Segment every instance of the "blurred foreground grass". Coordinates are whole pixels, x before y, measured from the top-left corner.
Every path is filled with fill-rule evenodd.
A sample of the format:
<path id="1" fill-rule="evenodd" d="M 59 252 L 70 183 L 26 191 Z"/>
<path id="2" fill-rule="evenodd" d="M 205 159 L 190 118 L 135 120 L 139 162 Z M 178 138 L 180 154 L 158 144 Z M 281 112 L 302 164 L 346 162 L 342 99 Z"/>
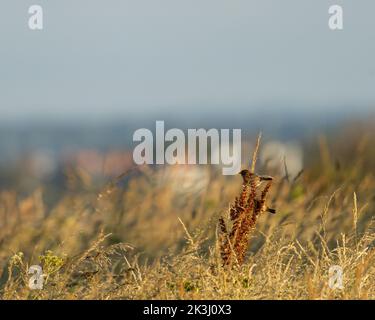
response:
<path id="1" fill-rule="evenodd" d="M 46 190 L 42 186 L 27 196 L 20 196 L 15 189 L 0 192 L 0 298 L 7 299 L 330 299 L 375 299 L 375 235 L 374 231 L 375 201 L 375 152 L 373 148 L 375 137 L 373 126 L 353 124 L 328 136 L 317 137 L 306 147 L 304 172 L 295 180 L 282 174 L 277 176 L 271 199 L 278 211 L 276 215 L 262 215 L 252 236 L 247 260 L 242 269 L 228 270 L 222 269 L 216 240 L 217 219 L 228 207 L 241 186 L 241 176 L 225 177 L 207 167 L 196 168 L 184 167 L 158 169 L 142 168 L 141 173 L 127 176 L 125 185 L 118 180 L 99 189 L 90 186 L 88 177 L 79 172 L 68 178 L 70 185 L 55 204 L 47 205 L 43 196 Z M 33 264 L 42 265 L 45 276 L 43 290 L 29 290 L 27 269 Z M 344 273 L 344 289 L 331 290 L 328 285 L 328 269 L 335 265 L 342 266 Z M 275 174 L 264 167 L 259 167 L 260 173 Z"/>

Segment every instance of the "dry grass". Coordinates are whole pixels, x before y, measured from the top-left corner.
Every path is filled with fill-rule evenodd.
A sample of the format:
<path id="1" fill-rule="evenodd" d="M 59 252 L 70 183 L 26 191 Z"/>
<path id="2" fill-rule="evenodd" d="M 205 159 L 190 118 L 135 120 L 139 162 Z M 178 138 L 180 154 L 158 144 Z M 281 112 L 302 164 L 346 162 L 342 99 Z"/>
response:
<path id="1" fill-rule="evenodd" d="M 127 177 L 125 187 L 117 181 L 100 190 L 80 187 L 78 178 L 74 188 L 70 185 L 56 203 L 45 203 L 43 187 L 25 197 L 12 190 L 0 192 L 0 295 L 2 299 L 375 299 L 375 237 L 373 220 L 375 205 L 375 181 L 372 169 L 375 161 L 371 145 L 360 137 L 348 139 L 341 136 L 320 143 L 320 149 L 309 150 L 309 160 L 302 176 L 290 181 L 261 167 L 256 170 L 272 174 L 274 179 L 257 186 L 257 179 L 251 179 L 240 187 L 241 176 L 225 177 L 205 169 L 200 170 L 209 176 L 208 184 L 198 192 L 192 189 L 182 192 L 179 188 L 158 179 L 159 172 L 144 168 L 138 173 Z M 42 266 L 45 277 L 44 290 L 29 290 L 27 268 L 34 263 Z M 331 290 L 328 285 L 329 268 L 334 265 L 342 266 L 344 273 L 344 289 Z M 277 206 L 277 215 L 266 214 L 266 202 Z M 217 236 L 217 220 L 221 225 Z"/>

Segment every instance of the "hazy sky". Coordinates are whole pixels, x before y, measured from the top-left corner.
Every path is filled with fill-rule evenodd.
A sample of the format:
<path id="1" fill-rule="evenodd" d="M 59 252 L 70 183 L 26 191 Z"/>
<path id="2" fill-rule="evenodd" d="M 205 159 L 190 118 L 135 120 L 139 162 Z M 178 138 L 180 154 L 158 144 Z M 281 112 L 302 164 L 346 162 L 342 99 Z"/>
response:
<path id="1" fill-rule="evenodd" d="M 177 113 L 187 109 L 192 113 L 215 110 L 227 114 L 268 109 L 284 112 L 296 109 L 323 112 L 334 112 L 351 108 L 355 110 L 375 109 L 375 1 L 302 0 L 78 0 L 49 1 L 45 0 L 2 0 L 0 6 L 0 119 L 79 118 L 96 118 L 156 114 L 162 110 L 172 110 Z M 331 31 L 328 27 L 328 7 L 333 4 L 344 5 L 344 31 Z M 44 31 L 31 31 L 28 27 L 28 7 L 34 4 L 40 4 L 44 10 Z"/>

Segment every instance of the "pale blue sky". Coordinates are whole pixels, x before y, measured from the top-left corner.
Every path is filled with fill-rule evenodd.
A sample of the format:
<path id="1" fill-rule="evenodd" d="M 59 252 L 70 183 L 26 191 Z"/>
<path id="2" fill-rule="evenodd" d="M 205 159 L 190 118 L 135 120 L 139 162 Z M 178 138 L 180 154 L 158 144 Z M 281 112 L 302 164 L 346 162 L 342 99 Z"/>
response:
<path id="1" fill-rule="evenodd" d="M 343 110 L 375 110 L 375 2 L 371 0 L 354 1 L 344 0 L 156 0 L 67 0 L 60 1 L 34 0 L 1 0 L 0 23 L 0 119 L 7 120 L 52 118 L 60 119 L 129 117 L 142 114 L 150 115 L 173 110 L 177 116 L 182 111 L 197 115 L 202 111 L 218 110 L 219 114 L 226 114 L 267 110 L 287 113 L 292 110 L 338 113 Z M 27 26 L 28 6 L 39 3 L 44 9 L 44 31 L 30 31 Z M 344 30 L 336 32 L 328 30 L 328 7 L 332 4 L 341 4 L 344 8 Z"/>

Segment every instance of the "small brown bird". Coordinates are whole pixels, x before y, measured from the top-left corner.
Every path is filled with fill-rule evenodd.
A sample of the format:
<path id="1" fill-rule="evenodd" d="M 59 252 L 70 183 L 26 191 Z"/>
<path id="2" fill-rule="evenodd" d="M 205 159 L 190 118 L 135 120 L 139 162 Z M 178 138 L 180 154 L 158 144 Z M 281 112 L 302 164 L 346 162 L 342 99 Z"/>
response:
<path id="1" fill-rule="evenodd" d="M 246 169 L 239 171 L 239 173 L 243 179 L 243 184 L 249 184 L 251 180 L 251 179 L 255 179 L 255 184 L 257 188 L 263 181 L 272 181 L 273 179 L 272 177 L 268 176 L 259 176 L 253 173 Z"/>

